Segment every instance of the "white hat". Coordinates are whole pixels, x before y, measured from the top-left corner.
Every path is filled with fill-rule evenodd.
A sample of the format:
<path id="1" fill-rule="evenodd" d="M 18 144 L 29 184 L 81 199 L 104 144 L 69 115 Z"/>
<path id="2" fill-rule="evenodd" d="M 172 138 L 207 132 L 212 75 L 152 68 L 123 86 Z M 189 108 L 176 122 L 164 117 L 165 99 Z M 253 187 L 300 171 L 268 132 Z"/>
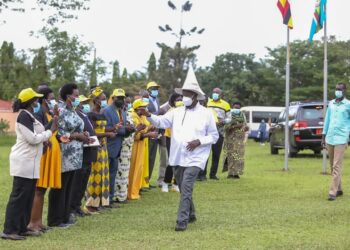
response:
<path id="1" fill-rule="evenodd" d="M 188 70 L 186 79 L 182 88 L 175 88 L 175 92 L 181 95 L 183 95 L 182 91 L 185 90 L 191 91 L 197 94 L 197 100 L 203 100 L 205 99 L 205 95 L 203 91 L 201 89 L 196 78 L 194 71 L 191 65 L 190 65 Z"/>

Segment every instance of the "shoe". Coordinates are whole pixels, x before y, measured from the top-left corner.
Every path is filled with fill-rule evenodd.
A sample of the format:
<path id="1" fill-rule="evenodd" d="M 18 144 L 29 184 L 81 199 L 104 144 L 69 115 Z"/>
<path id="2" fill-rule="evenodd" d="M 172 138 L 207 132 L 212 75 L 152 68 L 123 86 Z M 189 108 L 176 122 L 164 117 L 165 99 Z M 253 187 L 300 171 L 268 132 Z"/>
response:
<path id="1" fill-rule="evenodd" d="M 169 191 L 168 184 L 164 182 L 162 184 L 161 192 L 163 192 L 168 193 Z"/>
<path id="2" fill-rule="evenodd" d="M 88 215 L 94 215 L 99 214 L 97 210 L 97 209 L 90 207 L 88 207 L 84 206 L 83 211 Z"/>
<path id="3" fill-rule="evenodd" d="M 149 189 L 152 189 L 157 188 L 157 187 L 153 185 L 149 185 Z"/>
<path id="4" fill-rule="evenodd" d="M 220 179 L 216 176 L 211 176 L 210 179 L 213 180 L 218 180 Z"/>
<path id="5" fill-rule="evenodd" d="M 103 208 L 107 208 L 111 209 L 120 208 L 121 206 L 116 203 L 112 203 L 107 206 L 103 206 Z"/>
<path id="6" fill-rule="evenodd" d="M 77 209 L 79 210 L 76 210 L 75 214 L 74 212 L 75 216 L 82 217 L 86 216 L 87 214 L 83 211 L 81 209 Z"/>
<path id="7" fill-rule="evenodd" d="M 240 176 L 238 175 L 233 175 L 233 178 L 238 179 L 240 179 Z"/>
<path id="8" fill-rule="evenodd" d="M 30 236 L 35 237 L 42 236 L 43 233 L 39 230 L 34 230 L 28 229 L 26 232 L 22 233 L 20 233 L 20 236 Z"/>
<path id="9" fill-rule="evenodd" d="M 336 197 L 341 196 L 343 195 L 343 191 L 341 190 L 339 190 L 338 192 L 337 190 Z"/>
<path id="10" fill-rule="evenodd" d="M 183 222 L 177 222 L 175 229 L 175 231 L 185 231 L 187 228 L 187 223 Z"/>
<path id="11" fill-rule="evenodd" d="M 42 226 L 40 229 L 41 232 L 46 233 L 53 228 L 46 226 Z"/>
<path id="12" fill-rule="evenodd" d="M 116 202 L 116 203 L 123 204 L 127 204 L 128 202 L 128 200 L 127 199 L 122 201 L 117 199 Z"/>
<path id="13" fill-rule="evenodd" d="M 197 219 L 195 215 L 190 215 L 189 219 L 189 223 L 194 223 Z"/>
<path id="14" fill-rule="evenodd" d="M 141 188 L 140 191 L 140 193 L 144 192 L 148 192 L 149 190 L 145 188 Z"/>
<path id="15" fill-rule="evenodd" d="M 71 224 L 62 223 L 56 226 L 53 227 L 55 227 L 65 229 L 69 228 L 71 225 Z"/>
<path id="16" fill-rule="evenodd" d="M 25 240 L 26 238 L 27 237 L 16 234 L 8 234 L 2 233 L 0 237 L 3 239 L 16 240 Z"/>
<path id="17" fill-rule="evenodd" d="M 227 178 L 229 179 L 233 179 L 236 178 L 232 175 L 228 175 Z"/>
<path id="18" fill-rule="evenodd" d="M 329 194 L 328 201 L 332 201 L 336 200 L 336 196 L 332 195 L 330 195 Z"/>
<path id="19" fill-rule="evenodd" d="M 180 192 L 179 187 L 178 185 L 174 184 L 172 184 L 172 186 L 171 191 L 176 192 L 180 193 L 178 192 Z"/>

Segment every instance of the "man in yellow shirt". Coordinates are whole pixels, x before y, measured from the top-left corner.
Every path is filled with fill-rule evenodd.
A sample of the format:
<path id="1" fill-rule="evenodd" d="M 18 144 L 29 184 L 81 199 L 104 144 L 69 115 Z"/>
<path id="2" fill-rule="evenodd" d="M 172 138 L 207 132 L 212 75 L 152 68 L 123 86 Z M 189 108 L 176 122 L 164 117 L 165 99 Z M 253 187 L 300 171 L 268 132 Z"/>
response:
<path id="1" fill-rule="evenodd" d="M 219 137 L 218 141 L 214 144 L 212 146 L 212 162 L 210 172 L 210 179 L 214 180 L 218 180 L 218 177 L 216 176 L 221 153 L 224 139 L 224 132 L 223 128 L 225 123 L 225 119 L 230 119 L 230 105 L 226 101 L 222 99 L 223 94 L 221 89 L 219 88 L 213 88 L 212 98 L 209 98 L 207 105 L 207 107 L 212 109 L 216 112 L 218 121 L 217 122 L 217 128 L 219 133 Z"/>

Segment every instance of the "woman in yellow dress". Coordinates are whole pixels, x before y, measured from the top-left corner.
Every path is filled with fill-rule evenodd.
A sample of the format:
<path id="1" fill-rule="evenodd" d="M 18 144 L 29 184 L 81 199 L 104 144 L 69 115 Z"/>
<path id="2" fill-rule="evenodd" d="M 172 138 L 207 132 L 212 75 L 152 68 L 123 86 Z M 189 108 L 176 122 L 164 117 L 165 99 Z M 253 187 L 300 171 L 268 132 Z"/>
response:
<path id="1" fill-rule="evenodd" d="M 134 138 L 134 142 L 132 150 L 132 155 L 129 176 L 128 199 L 134 200 L 141 198 L 139 193 L 142 186 L 147 186 L 148 178 L 148 146 L 147 142 L 148 138 L 158 138 L 158 133 L 154 131 L 151 131 L 153 127 L 149 125 L 146 117 L 141 115 L 142 110 L 146 109 L 149 104 L 141 99 L 136 99 L 133 104 L 133 110 L 131 113 L 131 117 L 135 127 L 137 127 L 140 129 L 135 132 Z M 142 127 L 139 125 L 143 125 Z"/>
<path id="2" fill-rule="evenodd" d="M 28 228 L 33 231 L 37 231 L 46 232 L 48 228 L 42 222 L 43 207 L 45 194 L 47 189 L 50 188 L 61 189 L 61 155 L 59 142 L 56 137 L 57 132 L 55 132 L 51 138 L 48 144 L 44 146 L 43 153 L 40 164 L 40 176 L 37 182 L 33 203 L 30 221 L 28 225 Z M 39 112 L 34 114 L 35 118 L 43 124 L 48 129 L 51 125 L 52 115 L 58 115 L 58 109 L 53 91 L 48 87 L 42 87 L 37 91 L 44 96 L 38 99 L 41 107 Z"/>
<path id="3" fill-rule="evenodd" d="M 97 155 L 97 161 L 92 163 L 92 167 L 88 182 L 86 199 L 87 199 L 85 207 L 90 213 L 96 213 L 100 207 L 110 207 L 109 194 L 109 166 L 107 146 L 107 137 L 111 138 L 116 136 L 116 129 L 107 130 L 106 127 L 107 122 L 105 117 L 102 113 L 101 110 L 107 106 L 107 100 L 106 96 L 101 88 L 97 87 L 92 92 L 90 96 L 93 100 L 94 108 L 93 106 L 92 112 L 88 113 L 88 117 L 93 124 L 97 137 L 99 138 L 100 144 Z"/>

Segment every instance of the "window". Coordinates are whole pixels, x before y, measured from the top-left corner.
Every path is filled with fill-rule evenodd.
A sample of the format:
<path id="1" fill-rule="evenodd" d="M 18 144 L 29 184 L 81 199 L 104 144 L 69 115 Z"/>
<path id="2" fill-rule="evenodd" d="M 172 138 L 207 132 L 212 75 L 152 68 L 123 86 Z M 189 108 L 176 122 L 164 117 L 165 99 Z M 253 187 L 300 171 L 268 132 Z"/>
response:
<path id="1" fill-rule="evenodd" d="M 323 118 L 323 106 L 307 106 L 302 108 L 300 112 L 300 119 L 303 120 L 319 120 Z"/>
<path id="2" fill-rule="evenodd" d="M 261 123 L 261 122 L 263 119 L 266 123 L 267 122 L 271 119 L 271 121 L 277 119 L 280 113 L 279 112 L 267 111 L 253 111 L 252 113 L 252 117 L 253 123 Z"/>

